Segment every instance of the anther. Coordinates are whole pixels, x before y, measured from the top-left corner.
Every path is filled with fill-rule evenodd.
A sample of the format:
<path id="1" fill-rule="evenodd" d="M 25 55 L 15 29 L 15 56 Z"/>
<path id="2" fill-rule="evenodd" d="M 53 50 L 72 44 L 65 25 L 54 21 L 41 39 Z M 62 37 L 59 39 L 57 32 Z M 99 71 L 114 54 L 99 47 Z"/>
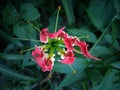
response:
<path id="1" fill-rule="evenodd" d="M 90 38 L 89 34 L 88 36 L 87 34 L 86 38 Z"/>
<path id="2" fill-rule="evenodd" d="M 48 78 L 52 78 L 52 76 L 50 75 L 48 75 Z"/>
<path id="3" fill-rule="evenodd" d="M 68 66 L 72 69 L 74 75 L 75 74 L 77 73 L 76 70 L 75 71 L 71 65 Z"/>
<path id="4" fill-rule="evenodd" d="M 58 6 L 58 10 L 61 10 L 61 6 Z"/>
<path id="5" fill-rule="evenodd" d="M 19 53 L 22 54 L 23 54 L 23 53 L 22 49 Z"/>
<path id="6" fill-rule="evenodd" d="M 52 74 L 51 70 L 48 76 L 48 78 L 52 78 L 51 74 L 52 76 Z"/>
<path id="7" fill-rule="evenodd" d="M 73 74 L 76 74 L 77 73 L 76 70 L 73 70 Z"/>

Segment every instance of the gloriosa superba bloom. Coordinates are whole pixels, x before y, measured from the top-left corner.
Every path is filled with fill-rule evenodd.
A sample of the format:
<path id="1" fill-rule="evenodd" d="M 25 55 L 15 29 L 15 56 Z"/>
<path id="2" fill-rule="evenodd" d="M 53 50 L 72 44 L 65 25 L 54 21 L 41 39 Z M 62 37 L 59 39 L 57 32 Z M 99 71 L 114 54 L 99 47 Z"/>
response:
<path id="1" fill-rule="evenodd" d="M 91 55 L 88 50 L 88 46 L 89 46 L 85 41 L 81 41 L 78 37 L 69 36 L 66 32 L 64 32 L 65 27 L 63 27 L 61 28 L 56 32 L 54 33 L 49 33 L 47 28 L 43 28 L 40 33 L 40 41 L 45 44 L 42 46 L 35 46 L 35 50 L 32 51 L 32 56 L 34 57 L 34 61 L 41 67 L 43 72 L 50 71 L 53 69 L 55 58 L 56 55 L 54 54 L 57 53 L 61 56 L 61 59 L 57 61 L 63 64 L 67 64 L 70 65 L 74 63 L 75 59 L 76 58 L 74 54 L 75 52 L 76 51 L 74 47 L 76 46 L 79 47 L 80 51 L 80 53 L 84 55 L 86 58 L 90 58 L 96 60 L 102 60 L 96 57 Z"/>

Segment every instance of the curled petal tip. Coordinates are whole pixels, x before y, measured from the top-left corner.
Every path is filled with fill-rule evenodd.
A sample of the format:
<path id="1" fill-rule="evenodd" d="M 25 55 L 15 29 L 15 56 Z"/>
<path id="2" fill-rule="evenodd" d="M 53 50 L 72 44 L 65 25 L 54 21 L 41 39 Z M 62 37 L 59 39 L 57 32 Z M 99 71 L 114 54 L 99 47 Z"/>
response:
<path id="1" fill-rule="evenodd" d="M 99 60 L 99 61 L 103 59 L 97 58 L 94 60 Z"/>
<path id="2" fill-rule="evenodd" d="M 61 27 L 65 29 L 67 27 L 65 26 Z"/>

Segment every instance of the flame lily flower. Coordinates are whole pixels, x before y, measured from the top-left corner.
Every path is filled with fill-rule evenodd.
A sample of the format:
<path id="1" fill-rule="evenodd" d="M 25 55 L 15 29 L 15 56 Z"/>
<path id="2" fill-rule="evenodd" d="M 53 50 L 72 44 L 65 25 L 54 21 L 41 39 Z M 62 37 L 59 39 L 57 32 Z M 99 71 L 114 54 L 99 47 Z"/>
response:
<path id="1" fill-rule="evenodd" d="M 60 52 L 61 57 L 64 57 L 59 60 L 56 60 L 59 62 L 63 64 L 67 64 L 70 65 L 74 63 L 76 57 L 74 56 L 74 52 L 72 51 L 75 51 L 74 46 L 74 45 L 79 47 L 81 52 L 85 57 L 90 58 L 96 60 L 102 60 L 96 57 L 91 55 L 88 50 L 88 44 L 86 42 L 82 41 L 81 41 L 76 37 L 70 36 L 62 30 L 66 29 L 64 28 L 66 27 L 63 27 L 61 28 L 56 32 L 54 33 L 49 33 L 47 28 L 43 28 L 41 31 L 40 36 L 40 41 L 44 43 L 47 43 L 43 48 L 35 47 L 35 50 L 32 51 L 32 56 L 34 57 L 34 61 L 40 66 L 43 72 L 50 71 L 53 69 L 54 64 L 54 60 L 53 56 L 55 51 L 58 50 L 56 51 Z M 46 55 L 46 49 L 48 52 L 47 51 L 48 55 L 47 57 Z M 65 46 L 61 48 L 60 46 Z M 63 50 L 64 49 L 66 50 Z"/>

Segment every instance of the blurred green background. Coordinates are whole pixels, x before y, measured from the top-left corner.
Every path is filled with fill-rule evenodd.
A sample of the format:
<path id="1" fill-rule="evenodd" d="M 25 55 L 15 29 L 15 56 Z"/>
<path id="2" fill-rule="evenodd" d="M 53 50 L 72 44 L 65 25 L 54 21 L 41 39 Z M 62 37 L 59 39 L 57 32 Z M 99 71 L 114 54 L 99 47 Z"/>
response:
<path id="1" fill-rule="evenodd" d="M 120 0 L 0 0 L 0 59 L 0 90 L 120 90 Z M 50 72 L 45 73 L 41 71 L 40 67 L 32 60 L 31 51 L 25 51 L 24 50 L 31 48 L 34 48 L 35 45 L 42 45 L 39 41 L 39 32 L 34 28 L 36 27 L 40 30 L 45 27 L 49 28 L 49 32 L 54 32 L 55 23 L 58 8 L 60 4 L 61 8 L 59 17 L 58 28 L 66 26 L 65 32 L 71 35 L 80 37 L 88 35 L 91 37 L 87 38 L 83 38 L 80 40 L 86 41 L 89 45 L 89 50 L 91 54 L 98 57 L 102 59 L 101 61 L 97 61 L 88 59 L 82 56 L 83 55 L 75 54 L 76 58 L 75 62 L 72 66 L 78 73 L 74 74 L 68 65 L 64 65 L 60 63 L 55 61 L 55 65 L 53 71 L 52 78 L 46 78 Z M 30 21 L 30 23 L 27 22 Z M 23 51 L 23 53 L 20 52 Z"/>

